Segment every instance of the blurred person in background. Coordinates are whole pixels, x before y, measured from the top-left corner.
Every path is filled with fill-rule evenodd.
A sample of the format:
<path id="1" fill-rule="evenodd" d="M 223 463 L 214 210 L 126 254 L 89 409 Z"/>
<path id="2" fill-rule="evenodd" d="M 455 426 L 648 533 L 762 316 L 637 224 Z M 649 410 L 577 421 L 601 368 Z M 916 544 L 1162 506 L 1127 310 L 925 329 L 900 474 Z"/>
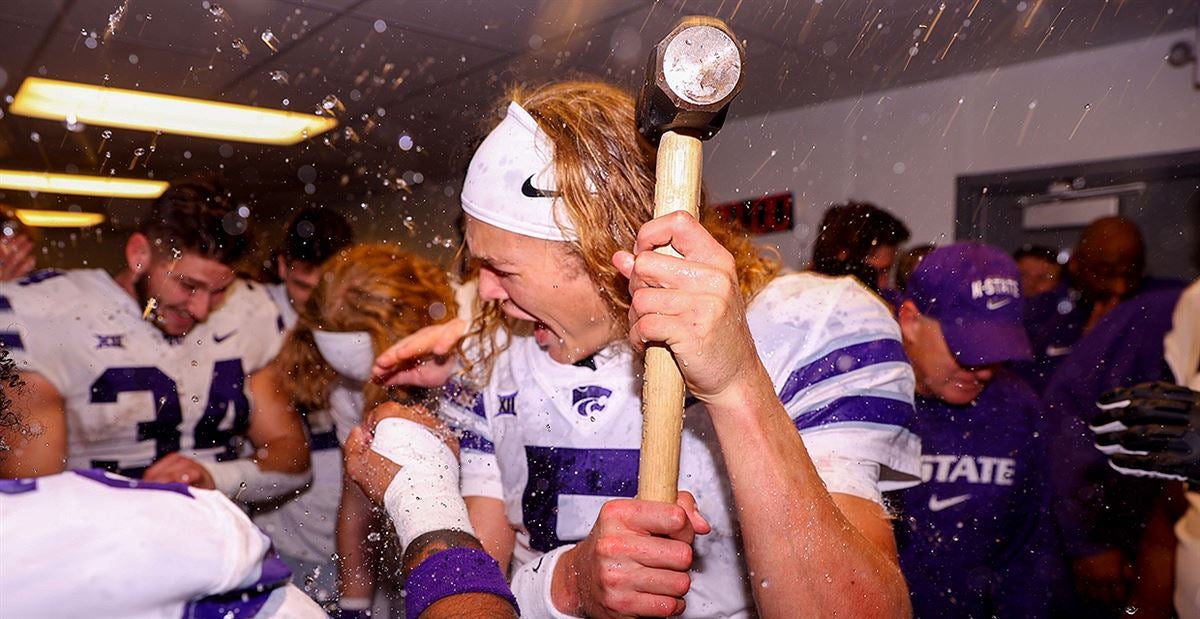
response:
<path id="1" fill-rule="evenodd" d="M 823 216 L 808 269 L 814 272 L 832 276 L 851 275 L 859 279 L 864 285 L 878 293 L 889 288 L 889 278 L 899 246 L 910 238 L 910 232 L 903 222 L 887 211 L 867 202 L 851 202 L 831 206 Z"/>
<path id="2" fill-rule="evenodd" d="M 17 218 L 14 210 L 4 205 L 0 205 L 0 282 L 13 280 L 23 277 L 33 271 L 36 264 L 35 245 L 32 231 L 28 228 Z"/>
<path id="3" fill-rule="evenodd" d="M 99 468 L 155 482 L 176 482 L 219 491 L 247 503 L 274 500 L 308 484 L 309 452 L 303 428 L 278 389 L 277 376 L 266 367 L 283 341 L 278 312 L 260 285 L 238 279 L 233 268 L 252 248 L 246 221 L 238 216 L 233 198 L 216 179 L 192 179 L 174 183 L 154 203 L 144 222 L 125 242 L 126 268 L 114 277 L 101 269 L 37 270 L 18 283 L 0 284 L 0 308 L 4 321 L 3 342 L 16 360 L 25 388 L 9 393 L 23 419 L 22 430 L 0 429 L 0 437 L 11 450 L 0 464 L 0 478 L 32 477 L 55 474 L 67 468 Z M 245 439 L 254 450 L 245 458 Z"/>
<path id="4" fill-rule="evenodd" d="M 1022 293 L 1025 297 L 1034 297 L 1053 290 L 1058 284 L 1061 278 L 1063 267 L 1058 261 L 1058 252 L 1048 247 L 1035 245 L 1026 245 L 1014 252 L 1013 257 L 1016 262 L 1021 274 Z"/>
<path id="5" fill-rule="evenodd" d="M 903 294 L 911 275 L 925 257 L 937 248 L 932 244 L 924 244 L 915 246 L 901 253 L 896 260 L 894 278 L 895 288 L 882 290 L 880 294 L 897 316 L 904 298 Z"/>
<path id="6" fill-rule="evenodd" d="M 1200 279 L 1191 285 L 1179 299 L 1173 311 L 1171 329 L 1163 339 L 1163 359 L 1170 371 L 1172 383 L 1160 382 L 1120 388 L 1104 393 L 1098 400 L 1099 411 L 1088 424 L 1096 436 L 1096 445 L 1108 458 L 1110 467 L 1126 475 L 1169 481 L 1168 487 L 1185 481 L 1187 507 L 1185 515 L 1173 526 L 1176 538 L 1174 606 L 1176 614 L 1186 619 L 1200 618 L 1200 491 L 1200 384 Z"/>
<path id="7" fill-rule="evenodd" d="M 338 443 L 344 444 L 352 429 L 361 422 L 364 412 L 390 400 L 435 405 L 437 392 L 421 388 L 384 387 L 370 380 L 373 361 L 388 345 L 424 327 L 455 319 L 457 308 L 448 276 L 432 262 L 389 245 L 367 244 L 347 247 L 328 259 L 315 278 L 316 285 L 307 301 L 298 307 L 300 315 L 275 364 L 283 376 L 283 387 L 297 409 L 326 412 L 332 418 Z M 321 518 L 326 518 L 336 509 L 337 519 L 314 521 L 316 514 L 296 526 L 318 526 L 324 534 L 334 533 L 340 580 L 337 604 L 340 616 L 356 616 L 371 609 L 375 588 L 378 560 L 385 545 L 380 542 L 383 528 L 371 512 L 370 502 L 357 487 L 343 480 L 339 496 L 322 491 Z M 293 554 L 294 563 L 309 576 L 322 567 L 312 556 L 328 558 L 329 554 L 306 551 Z M 290 552 L 292 542 L 285 542 L 280 548 Z M 295 530 L 278 531 L 285 536 L 293 535 Z"/>
<path id="8" fill-rule="evenodd" d="M 294 215 L 287 228 L 282 246 L 272 254 L 267 274 L 269 283 L 266 288 L 281 312 L 286 328 L 290 330 L 297 321 L 298 308 L 305 303 L 317 284 L 318 272 L 326 260 L 354 241 L 354 234 L 350 225 L 342 215 L 331 209 L 323 207 L 305 207 Z"/>
<path id="9" fill-rule="evenodd" d="M 896 261 L 896 267 L 895 278 L 896 290 L 903 292 L 906 290 L 908 282 L 912 274 L 920 264 L 923 259 L 938 247 L 932 244 L 924 244 L 915 246 L 903 252 Z"/>
<path id="10" fill-rule="evenodd" d="M 1051 291 L 1030 300 L 1026 308 L 1026 325 L 1033 348 L 1034 360 L 1013 366 L 1039 393 L 1043 393 L 1059 365 L 1071 354 L 1076 343 L 1121 302 L 1143 292 L 1164 289 L 1182 289 L 1184 282 L 1145 276 L 1146 255 L 1142 234 L 1134 222 L 1124 217 L 1114 216 L 1097 219 L 1083 230 L 1065 269 L 1065 278 Z"/>
<path id="11" fill-rule="evenodd" d="M 328 606 L 337 600 L 337 563 L 331 558 L 335 552 L 335 529 L 337 509 L 342 491 L 342 458 L 330 411 L 299 407 L 297 411 L 306 426 L 311 452 L 312 482 L 307 489 L 269 504 L 257 505 L 252 515 L 254 522 L 273 538 L 283 560 L 291 567 L 295 584 L 303 589 L 317 602 Z M 294 215 L 287 227 L 282 246 L 272 254 L 268 274 L 275 283 L 266 284 L 265 288 L 277 307 L 286 329 L 290 331 L 297 322 L 299 309 L 303 307 L 318 284 L 321 265 L 353 242 L 353 232 L 344 217 L 328 208 L 306 207 Z"/>
<path id="12" fill-rule="evenodd" d="M 1145 616 L 1166 616 L 1170 613 L 1175 542 L 1172 525 L 1183 512 L 1183 500 L 1176 485 L 1121 476 L 1107 465 L 1104 455 L 1093 448 L 1093 434 L 1088 428 L 1098 416 L 1094 404 L 1104 392 L 1115 388 L 1168 378 L 1168 369 L 1164 362 L 1164 337 L 1171 329 L 1173 315 L 1182 291 L 1170 288 L 1144 292 L 1117 305 L 1073 345 L 1073 351 L 1059 366 L 1043 394 L 1049 432 L 1055 448 L 1056 466 L 1052 469 L 1055 495 L 1054 512 L 1074 577 L 1075 614 L 1079 616 L 1119 616 L 1130 608 Z"/>

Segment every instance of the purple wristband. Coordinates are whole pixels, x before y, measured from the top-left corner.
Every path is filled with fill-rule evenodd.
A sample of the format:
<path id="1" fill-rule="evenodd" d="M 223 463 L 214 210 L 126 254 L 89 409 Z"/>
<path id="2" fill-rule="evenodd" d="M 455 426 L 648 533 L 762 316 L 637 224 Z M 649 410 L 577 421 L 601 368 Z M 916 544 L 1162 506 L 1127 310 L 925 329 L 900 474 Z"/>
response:
<path id="1" fill-rule="evenodd" d="M 408 619 L 417 619 L 429 606 L 442 599 L 454 595 L 468 593 L 481 593 L 499 596 L 509 602 L 519 616 L 519 607 L 496 561 L 483 550 L 468 548 L 451 548 L 433 554 L 412 571 L 405 585 L 405 599 L 406 615 Z"/>

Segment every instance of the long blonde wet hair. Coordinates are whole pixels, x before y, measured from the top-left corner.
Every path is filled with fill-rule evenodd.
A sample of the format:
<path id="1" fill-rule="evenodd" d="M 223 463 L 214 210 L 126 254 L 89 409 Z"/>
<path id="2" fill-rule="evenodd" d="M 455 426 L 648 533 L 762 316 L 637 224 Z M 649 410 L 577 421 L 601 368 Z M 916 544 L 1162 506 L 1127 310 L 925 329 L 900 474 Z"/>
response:
<path id="1" fill-rule="evenodd" d="M 458 310 L 448 276 L 431 261 L 393 246 L 381 244 L 362 244 L 343 249 L 322 265 L 317 285 L 307 302 L 297 308 L 299 318 L 277 358 L 283 372 L 282 387 L 287 390 L 295 404 L 313 412 L 328 408 L 331 389 L 338 374 L 321 356 L 312 335 L 315 330 L 340 332 L 361 331 L 370 333 L 373 350 L 377 355 L 397 340 L 419 329 L 454 318 Z M 391 390 L 367 381 L 364 390 L 364 403 L 368 410 L 392 397 L 403 399 L 426 399 L 426 394 L 420 389 Z"/>
<path id="2" fill-rule="evenodd" d="M 585 270 L 606 303 L 617 333 L 628 332 L 628 311 L 631 300 L 627 281 L 610 262 L 615 251 L 633 249 L 639 228 L 653 217 L 656 149 L 637 134 L 635 98 L 620 88 L 598 81 L 571 81 L 549 84 L 532 89 L 516 88 L 497 106 L 502 108 L 512 100 L 528 112 L 553 144 L 556 185 L 561 195 L 569 222 L 558 222 L 561 228 L 571 227 L 579 239 L 570 243 L 570 251 L 582 261 Z M 740 289 L 747 302 L 780 272 L 781 264 L 776 255 L 767 255 L 754 246 L 747 234 L 719 221 L 708 209 L 701 209 L 701 222 L 735 258 Z M 507 347 L 508 337 L 518 326 L 504 316 L 495 301 L 480 306 L 467 341 L 478 347 L 463 354 L 468 375 L 477 382 L 487 382 L 494 359 Z"/>

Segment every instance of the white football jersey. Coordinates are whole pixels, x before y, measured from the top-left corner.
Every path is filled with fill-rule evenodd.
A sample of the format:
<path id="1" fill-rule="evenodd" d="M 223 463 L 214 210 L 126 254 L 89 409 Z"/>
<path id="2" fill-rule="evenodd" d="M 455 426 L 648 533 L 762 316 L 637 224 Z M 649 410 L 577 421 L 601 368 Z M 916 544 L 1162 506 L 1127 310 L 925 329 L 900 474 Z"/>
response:
<path id="1" fill-rule="evenodd" d="M 21 371 L 38 373 L 56 387 L 65 404 L 69 445 L 68 468 L 101 468 L 138 476 L 152 461 L 174 451 L 205 459 L 228 459 L 238 456 L 238 440 L 248 427 L 251 408 L 247 379 L 276 355 L 282 340 L 282 324 L 276 308 L 260 285 L 240 280 L 229 290 L 224 304 L 184 337 L 169 337 L 142 317 L 143 309 L 103 270 L 39 271 L 18 282 L 0 284 L 0 339 L 10 350 Z"/>
<path id="2" fill-rule="evenodd" d="M 499 357 L 489 384 L 480 394 L 449 387 L 443 411 L 462 431 L 462 494 L 504 499 L 509 520 L 519 532 L 514 564 L 518 566 L 552 549 L 587 536 L 604 501 L 636 495 L 641 430 L 641 364 L 626 347 L 614 346 L 593 356 L 595 368 L 557 364 L 528 337 L 520 337 Z M 881 491 L 916 485 L 920 477 L 920 441 L 906 429 L 913 413 L 914 378 L 901 344 L 897 324 L 881 301 L 851 279 L 792 273 L 775 279 L 751 302 L 746 315 L 761 358 L 830 492 L 850 494 L 881 502 Z M 740 617 L 754 614 L 741 552 L 731 489 L 715 433 L 703 405 L 690 400 L 683 434 L 679 486 L 692 492 L 714 531 L 696 539 L 692 587 L 686 598 L 688 617 Z"/>
<path id="3" fill-rule="evenodd" d="M 288 593 L 289 572 L 272 550 L 270 542 L 236 506 L 219 492 L 178 485 L 141 482 L 97 470 L 79 470 L 33 479 L 0 481 L 0 617 L 32 617 L 195 618 L 208 617 L 321 617 L 325 615 L 312 601 Z"/>
<path id="4" fill-rule="evenodd" d="M 287 292 L 286 285 L 282 283 L 274 284 L 260 284 L 264 288 L 279 312 L 281 318 L 282 318 L 285 330 L 289 331 L 294 327 L 298 320 L 298 314 L 291 302 Z"/>
<path id="5" fill-rule="evenodd" d="M 280 504 L 256 511 L 252 517 L 255 523 L 271 536 L 280 552 L 285 555 L 316 563 L 328 562 L 335 552 L 335 527 L 342 486 L 342 455 L 335 431 L 332 413 L 328 410 L 302 412 L 309 435 L 313 479 L 308 488 Z M 264 286 L 283 317 L 286 328 L 290 330 L 295 325 L 296 317 L 283 284 L 272 284 Z"/>

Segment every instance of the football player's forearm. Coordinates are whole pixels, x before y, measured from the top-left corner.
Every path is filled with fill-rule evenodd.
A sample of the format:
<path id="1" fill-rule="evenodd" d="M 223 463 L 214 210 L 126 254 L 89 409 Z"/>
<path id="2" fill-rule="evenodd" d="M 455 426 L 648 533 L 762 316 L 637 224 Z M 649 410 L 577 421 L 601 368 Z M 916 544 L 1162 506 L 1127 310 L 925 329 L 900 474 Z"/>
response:
<path id="1" fill-rule="evenodd" d="M 910 614 L 907 588 L 899 568 L 889 524 L 879 508 L 876 514 L 856 503 L 852 513 L 844 513 L 824 486 L 800 437 L 769 383 L 747 389 L 738 406 L 710 411 L 730 476 L 755 597 L 761 617 L 794 617 L 796 607 L 808 609 L 813 615 L 846 614 L 850 616 L 905 616 Z"/>
<path id="2" fill-rule="evenodd" d="M 253 408 L 247 435 L 255 449 L 255 459 L 263 470 L 282 473 L 306 473 L 310 467 L 310 449 L 299 414 L 293 409 L 290 402 L 279 389 L 278 374 L 274 366 L 268 366 L 250 377 Z"/>
<path id="3" fill-rule="evenodd" d="M 22 385 L 3 384 L 5 395 L 13 402 L 9 409 L 0 413 L 0 440 L 9 447 L 0 457 L 0 477 L 7 478 L 46 476 L 62 472 L 66 468 L 67 452 L 67 437 L 66 418 L 63 400 L 54 387 L 42 375 L 31 373 L 21 373 Z"/>
<path id="4" fill-rule="evenodd" d="M 433 603 L 420 615 L 420 619 L 452 619 L 463 618 L 506 619 L 518 616 L 513 605 L 502 597 L 488 593 L 468 592 L 445 597 Z M 403 561 L 403 576 L 407 580 L 420 565 L 439 552 L 456 548 L 483 550 L 483 546 L 474 536 L 460 531 L 448 530 L 439 530 L 424 534 L 413 541 L 405 551 Z"/>
<path id="5" fill-rule="evenodd" d="M 253 441 L 256 447 L 255 460 L 263 471 L 293 474 L 308 474 L 311 465 L 309 445 L 302 433 L 298 436 L 281 436 L 265 441 L 260 445 Z"/>
<path id="6" fill-rule="evenodd" d="M 370 502 L 350 479 L 344 477 L 342 492 L 337 514 L 337 523 L 335 533 L 336 549 L 340 559 L 338 563 L 340 590 L 340 598 L 372 598 L 375 587 L 373 572 L 371 566 L 376 554 L 375 550 L 379 545 L 367 543 L 371 528 L 378 525 L 373 516 Z"/>

